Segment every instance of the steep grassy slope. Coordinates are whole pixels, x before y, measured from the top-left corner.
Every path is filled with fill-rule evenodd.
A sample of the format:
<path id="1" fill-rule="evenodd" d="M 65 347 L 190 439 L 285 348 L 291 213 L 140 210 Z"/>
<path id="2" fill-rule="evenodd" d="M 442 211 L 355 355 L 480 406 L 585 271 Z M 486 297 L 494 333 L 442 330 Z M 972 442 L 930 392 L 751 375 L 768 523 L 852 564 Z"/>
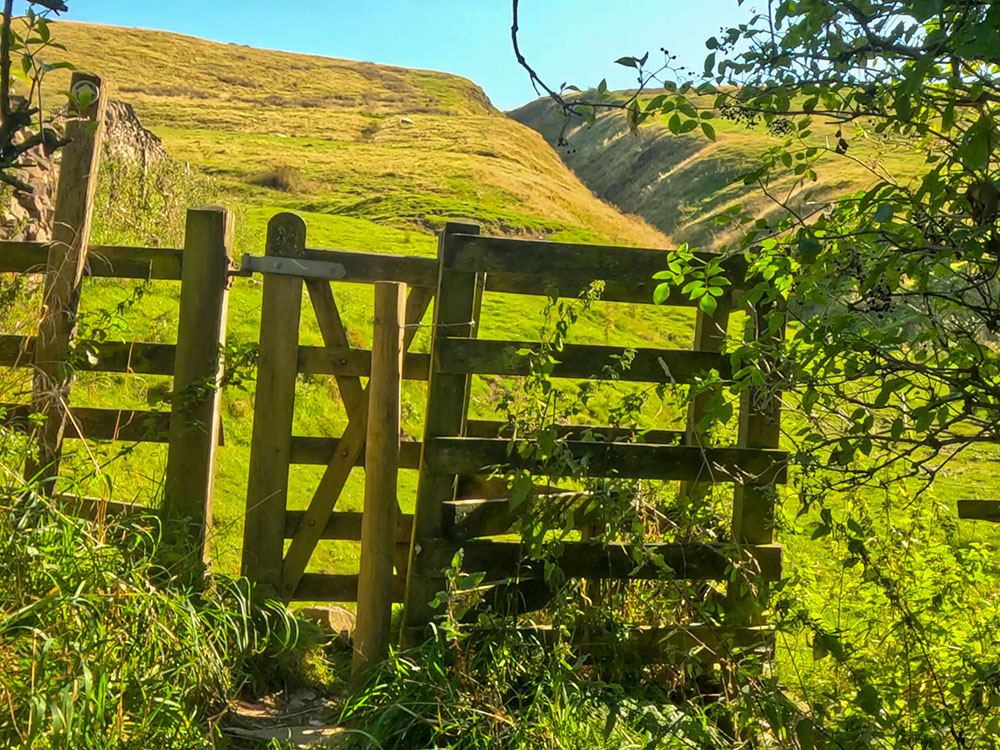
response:
<path id="1" fill-rule="evenodd" d="M 709 248 L 726 241 L 727 233 L 717 228 L 712 217 L 719 211 L 738 202 L 762 215 L 778 208 L 756 185 L 745 186 L 737 178 L 758 163 L 767 149 L 781 144 L 783 137 L 770 134 L 763 125 L 751 128 L 725 119 L 713 120 L 718 140 L 710 141 L 699 132 L 677 136 L 671 134 L 662 121 L 649 121 L 637 135 L 630 134 L 620 111 L 603 112 L 591 128 L 579 117 L 571 116 L 568 122 L 554 103 L 547 98 L 537 100 L 509 113 L 512 118 L 539 131 L 590 189 L 624 211 L 640 215 L 678 243 L 683 242 Z M 882 153 L 859 134 L 850 136 L 852 161 L 830 156 L 819 165 L 819 182 L 808 187 L 812 198 L 825 199 L 860 189 L 877 179 L 873 170 L 888 168 L 897 178 L 906 179 L 920 166 L 917 160 L 906 155 Z M 836 127 L 818 121 L 813 129 L 816 143 L 823 146 Z M 792 183 L 786 178 L 771 184 L 773 194 L 785 199 Z M 557 146 L 564 127 L 568 145 Z M 808 198 L 799 191 L 799 200 Z"/>
<path id="2" fill-rule="evenodd" d="M 210 42 L 170 33 L 62 22 L 55 25 L 55 37 L 68 48 L 64 55 L 79 68 L 102 73 L 109 83 L 111 95 L 131 101 L 144 123 L 159 134 L 172 155 L 216 176 L 226 192 L 243 203 L 374 220 L 383 225 L 427 228 L 454 217 L 473 218 L 508 232 L 602 238 L 625 244 L 659 245 L 664 239 L 640 221 L 631 220 L 592 197 L 537 134 L 501 115 L 474 83 L 452 75 Z M 50 78 L 52 91 L 66 85 L 64 76 Z"/>
<path id="3" fill-rule="evenodd" d="M 497 113 L 478 87 L 456 76 L 213 43 L 161 32 L 59 23 L 52 30 L 78 68 L 102 73 L 115 96 L 132 103 L 145 124 L 162 137 L 171 157 L 191 164 L 189 203 L 221 203 L 237 211 L 237 253 L 262 253 L 265 223 L 279 210 L 294 210 L 306 219 L 310 246 L 431 256 L 436 252 L 433 230 L 448 218 L 472 218 L 496 233 L 665 247 L 668 239 L 643 221 L 625 216 L 593 196 L 537 133 Z M 251 437 L 254 389 L 227 389 L 224 401 L 225 446 L 219 452 L 213 541 L 216 560 L 227 570 L 237 569 Z M 597 342 L 687 344 L 691 317 L 685 311 L 627 309 L 607 304 L 580 323 L 576 335 Z M 160 446 L 140 445 L 98 478 L 85 480 L 86 493 L 154 504 L 166 454 Z M 73 405 L 161 407 L 170 383 L 161 377 L 80 377 L 71 397 Z M 125 311 L 113 335 L 123 339 L 175 341 L 177 285 L 153 282 L 139 304 Z M 342 433 L 347 419 L 329 378 L 303 378 L 297 389 L 295 434 L 333 437 Z M 540 302 L 489 294 L 484 303 L 483 332 L 495 338 L 532 338 L 540 325 Z M 237 279 L 230 300 L 229 339 L 236 344 L 254 344 L 259 337 L 260 280 Z M 178 221 L 153 233 L 130 231 L 130 217 L 105 213 L 95 220 L 96 242 L 174 245 L 182 241 Z M 351 338 L 356 345 L 371 344 L 371 288 L 339 283 L 334 290 Z M 132 284 L 90 280 L 83 296 L 83 310 L 94 315 L 129 298 Z M 356 570 L 357 546 L 325 542 L 311 570 Z M 404 384 L 404 428 L 409 435 L 421 435 L 424 393 L 421 383 Z M 291 471 L 290 505 L 304 508 L 317 484 L 319 469 L 296 466 Z M 488 414 L 500 393 L 496 382 L 479 381 L 474 392 L 476 409 Z M 364 492 L 361 472 L 354 472 L 338 509 L 359 510 Z M 302 343 L 321 343 L 314 317 L 304 304 Z M 406 470 L 398 497 L 404 510 L 412 509 L 415 475 Z M 79 476 L 90 474 L 92 455 L 71 443 Z M 118 205 L 122 189 L 104 180 L 101 206 Z M 430 334 L 421 330 L 414 347 L 426 352 Z M 128 201 L 125 213 L 157 211 Z M 48 81 L 52 94 L 65 86 L 65 78 Z M 156 216 L 137 222 L 148 228 Z M 113 455 L 105 448 L 97 458 Z"/>

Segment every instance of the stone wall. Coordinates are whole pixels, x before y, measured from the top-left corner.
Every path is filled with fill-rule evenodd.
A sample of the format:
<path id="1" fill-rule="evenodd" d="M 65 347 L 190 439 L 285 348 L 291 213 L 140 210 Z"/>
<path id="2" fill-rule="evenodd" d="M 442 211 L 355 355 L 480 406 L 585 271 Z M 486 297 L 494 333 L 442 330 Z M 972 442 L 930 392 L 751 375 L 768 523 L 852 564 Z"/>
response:
<path id="1" fill-rule="evenodd" d="M 12 191 L 6 195 L 0 220 L 0 238 L 47 242 L 51 237 L 52 225 L 58 178 L 60 152 L 47 156 L 39 146 L 27 154 L 18 176 L 33 188 L 31 192 Z M 144 170 L 157 161 L 167 157 L 160 138 L 142 126 L 131 104 L 111 99 L 108 103 L 105 122 L 104 156 L 141 165 Z M 49 124 L 58 131 L 62 131 L 62 119 L 58 114 Z"/>

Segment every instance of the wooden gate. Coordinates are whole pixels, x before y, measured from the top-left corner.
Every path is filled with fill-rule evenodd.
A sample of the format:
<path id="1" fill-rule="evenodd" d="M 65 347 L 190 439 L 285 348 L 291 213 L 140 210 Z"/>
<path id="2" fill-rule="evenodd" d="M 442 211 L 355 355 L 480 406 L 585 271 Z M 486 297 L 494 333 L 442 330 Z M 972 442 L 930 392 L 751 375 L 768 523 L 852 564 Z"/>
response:
<path id="1" fill-rule="evenodd" d="M 665 266 L 664 251 L 568 244 L 482 237 L 475 225 L 449 224 L 441 238 L 429 391 L 404 614 L 404 643 L 418 642 L 435 613 L 430 603 L 445 586 L 444 572 L 459 549 L 463 549 L 465 570 L 486 572 L 486 582 L 513 579 L 530 568 L 519 541 L 492 538 L 509 532 L 515 522 L 506 499 L 459 499 L 460 479 L 518 459 L 508 440 L 499 436 L 499 424 L 468 419 L 472 375 L 528 375 L 528 359 L 518 353 L 537 343 L 483 340 L 476 337 L 483 289 L 542 296 L 555 286 L 563 297 L 573 298 L 596 280 L 607 279 L 601 300 L 652 305 L 654 274 Z M 600 440 L 569 439 L 565 446 L 578 458 L 588 457 L 591 475 L 682 481 L 689 493 L 715 481 L 735 484 L 733 517 L 734 543 L 652 544 L 677 579 L 726 580 L 735 558 L 753 557 L 766 580 L 781 577 L 781 548 L 772 541 L 773 484 L 785 481 L 786 454 L 777 449 L 779 413 L 776 399 L 750 393 L 741 406 L 739 439 L 736 447 L 703 447 L 697 429 L 706 396 L 692 404 L 686 432 L 659 430 L 646 433 L 647 443 L 616 442 L 612 428 L 598 425 L 589 432 Z M 624 381 L 689 383 L 711 368 L 728 375 L 729 359 L 720 353 L 733 303 L 726 297 L 713 315 L 698 314 L 695 351 L 635 348 L 630 368 L 620 376 Z M 559 564 L 567 577 L 589 579 L 662 578 L 663 570 L 650 565 L 638 570 L 628 547 L 594 541 L 565 542 Z M 551 375 L 577 379 L 601 379 L 605 367 L 626 353 L 626 347 L 566 344 Z M 701 643 L 718 642 L 716 631 L 693 632 L 690 628 L 683 635 Z M 744 644 L 761 634 L 746 626 L 731 634 Z M 665 303 L 669 305 L 694 305 L 679 289 Z M 743 280 L 743 268 L 731 268 L 729 276 L 738 290 Z M 751 314 L 752 335 L 762 334 L 759 316 Z M 735 620 L 751 626 L 749 614 Z"/>
<path id="2" fill-rule="evenodd" d="M 336 512 L 336 506 L 352 468 L 363 464 L 368 416 L 368 389 L 360 379 L 370 374 L 372 352 L 351 347 L 329 280 L 370 284 L 380 281 L 402 282 L 411 288 L 406 301 L 404 349 L 408 349 L 433 295 L 438 271 L 435 259 L 359 252 L 306 249 L 306 224 L 293 213 L 275 215 L 268 225 L 263 284 L 258 365 L 241 571 L 254 581 L 270 586 L 283 600 L 358 601 L 358 575 L 304 572 L 320 540 L 361 540 L 362 512 Z M 309 437 L 292 435 L 296 379 L 299 374 L 334 376 L 350 422 L 339 437 Z M 293 464 L 314 464 L 326 467 L 306 510 L 288 510 L 289 467 Z M 411 515 L 398 514 L 396 570 L 392 594 L 393 601 L 402 601 Z M 299 333 L 303 283 L 307 288 L 325 347 L 299 346 Z M 404 360 L 403 378 L 426 379 L 429 355 L 407 354 Z M 400 445 L 400 468 L 418 468 L 421 443 L 403 440 Z M 285 539 L 291 540 L 286 552 Z"/>

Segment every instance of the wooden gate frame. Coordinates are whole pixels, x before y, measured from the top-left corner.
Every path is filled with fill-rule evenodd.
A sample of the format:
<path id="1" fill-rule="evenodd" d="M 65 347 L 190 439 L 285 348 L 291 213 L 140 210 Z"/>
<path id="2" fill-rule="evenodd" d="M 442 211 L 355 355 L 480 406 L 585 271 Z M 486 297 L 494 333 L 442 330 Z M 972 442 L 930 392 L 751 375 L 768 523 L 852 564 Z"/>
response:
<path id="1" fill-rule="evenodd" d="M 525 571 L 519 543 L 475 538 L 509 532 L 514 520 L 504 499 L 462 500 L 457 489 L 462 478 L 510 461 L 507 440 L 497 437 L 499 431 L 467 418 L 472 374 L 528 375 L 527 360 L 516 353 L 532 343 L 478 340 L 476 326 L 483 289 L 544 296 L 553 285 L 566 297 L 574 297 L 597 279 L 608 279 L 601 299 L 608 301 L 652 304 L 653 274 L 664 267 L 664 251 L 481 237 L 477 226 L 457 223 L 447 225 L 439 240 L 439 272 L 423 450 L 408 571 L 402 639 L 405 646 L 420 642 L 436 612 L 430 603 L 444 586 L 444 573 L 457 550 L 463 549 L 466 570 L 487 572 L 487 581 L 504 579 Z M 684 445 L 670 445 L 671 430 L 646 435 L 659 443 L 586 442 L 571 440 L 566 444 L 575 454 L 589 456 L 595 474 L 682 481 L 686 491 L 703 491 L 707 481 L 735 483 L 733 528 L 738 554 L 754 558 L 766 580 L 781 578 L 782 551 L 772 540 L 774 485 L 785 481 L 787 454 L 778 449 L 779 404 L 755 391 L 742 400 L 738 446 L 731 448 L 704 447 L 695 427 L 709 396 L 697 399 L 690 408 Z M 636 354 L 623 380 L 692 383 L 697 375 L 713 367 L 725 376 L 729 371 L 729 360 L 720 353 L 733 304 L 725 298 L 713 317 L 698 313 L 695 351 L 665 350 L 567 344 L 552 375 L 575 378 L 600 378 L 603 365 L 632 348 Z M 655 569 L 636 571 L 628 549 L 620 546 L 583 541 L 565 543 L 560 564 L 567 576 L 583 578 L 656 578 L 663 574 Z M 679 578 L 725 580 L 732 563 L 731 544 L 655 544 L 655 549 Z M 728 642 L 737 646 L 760 642 L 761 633 L 754 627 L 734 628 Z M 715 628 L 681 634 L 690 642 L 720 644 Z M 734 258 L 729 269 L 735 287 L 741 287 L 745 268 Z M 696 304 L 676 289 L 664 304 L 683 306 Z M 752 335 L 764 333 L 761 315 L 751 314 Z M 749 615 L 733 619 L 736 624 L 755 625 Z M 644 641 L 660 644 L 657 634 L 645 633 Z M 597 427 L 596 432 L 609 435 L 611 428 Z"/>
<path id="2" fill-rule="evenodd" d="M 363 513 L 334 511 L 351 469 L 363 464 L 370 394 L 359 378 L 370 374 L 373 352 L 351 347 L 328 279 L 265 273 L 261 313 L 259 353 L 242 562 L 242 573 L 286 601 L 305 600 L 350 602 L 358 600 L 358 574 L 305 573 L 306 566 L 320 540 L 361 540 Z M 382 281 L 402 282 L 411 288 L 406 300 L 403 350 L 407 353 L 435 291 L 436 263 L 432 258 L 306 248 L 306 224 L 295 214 L 282 212 L 269 221 L 265 256 L 276 258 L 290 258 L 342 264 L 346 275 L 337 281 L 373 284 Z M 293 436 L 292 429 L 297 374 L 334 375 L 350 421 L 341 436 L 333 438 Z M 306 511 L 287 510 L 289 468 L 292 463 L 325 465 L 324 472 Z M 397 513 L 396 544 L 396 575 L 392 582 L 392 601 L 402 601 L 412 515 Z M 298 345 L 303 282 L 308 291 L 325 347 Z M 424 380 L 429 367 L 429 355 L 404 353 L 403 378 Z M 404 439 L 399 445 L 399 468 L 418 468 L 421 443 Z M 286 554 L 284 539 L 292 539 Z"/>

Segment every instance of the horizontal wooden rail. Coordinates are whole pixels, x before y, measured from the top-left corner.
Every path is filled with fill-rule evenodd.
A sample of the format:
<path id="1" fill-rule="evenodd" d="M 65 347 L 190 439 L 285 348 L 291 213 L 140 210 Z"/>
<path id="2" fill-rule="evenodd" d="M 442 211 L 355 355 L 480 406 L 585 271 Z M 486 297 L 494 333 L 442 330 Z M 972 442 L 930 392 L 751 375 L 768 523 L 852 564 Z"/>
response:
<path id="1" fill-rule="evenodd" d="M 582 440 L 590 438 L 607 442 L 634 442 L 656 444 L 674 444 L 682 441 L 685 436 L 685 430 L 644 430 L 602 425 L 556 425 L 556 437 Z M 489 420 L 477 420 L 471 419 L 467 422 L 466 437 L 493 438 L 507 435 L 507 422 Z"/>
<path id="2" fill-rule="evenodd" d="M 183 251 L 179 249 L 98 245 L 89 245 L 85 274 L 92 277 L 145 279 L 152 280 L 180 280 Z M 43 273 L 47 262 L 49 244 L 41 242 L 22 242 L 0 241 L 0 272 L 29 273 Z"/>
<path id="3" fill-rule="evenodd" d="M 344 266 L 347 275 L 338 281 L 361 283 L 373 283 L 377 281 L 388 281 L 403 282 L 410 286 L 425 287 L 436 287 L 438 274 L 436 257 L 426 257 L 329 249 L 307 248 L 302 259 L 338 263 Z"/>
<path id="4" fill-rule="evenodd" d="M 587 492 L 562 492 L 550 494 L 540 494 L 519 505 L 515 511 L 511 509 L 507 498 L 476 499 L 460 499 L 443 503 L 442 522 L 443 532 L 446 537 L 458 540 L 505 534 L 511 531 L 519 516 L 532 510 L 537 510 L 541 505 L 553 511 L 551 517 L 559 517 L 573 511 L 574 529 L 592 526 L 600 521 L 600 509 L 586 510 Z"/>
<path id="5" fill-rule="evenodd" d="M 697 446 L 684 446 L 566 441 L 563 445 L 578 462 L 586 459 L 588 476 L 613 476 L 644 479 L 730 482 L 739 481 L 756 484 L 782 483 L 786 481 L 787 452 L 778 450 L 731 448 L 701 448 Z M 431 469 L 442 473 L 461 474 L 487 473 L 491 467 L 513 464 L 544 473 L 536 463 L 519 459 L 518 452 L 509 450 L 509 441 L 502 438 L 436 438 L 426 446 L 424 462 Z M 559 471 L 569 469 L 563 467 L 553 467 L 551 476 L 560 476 Z"/>
<path id="6" fill-rule="evenodd" d="M 961 519 L 990 521 L 996 523 L 1000 523 L 1000 500 L 961 499 L 957 501 L 958 517 Z"/>
<path id="7" fill-rule="evenodd" d="M 671 251 L 663 250 L 499 238 L 455 233 L 444 263 L 457 271 L 486 272 L 486 291 L 539 295 L 548 295 L 551 288 L 556 287 L 562 297 L 575 297 L 595 280 L 606 281 L 601 299 L 609 301 L 652 304 L 653 291 L 660 282 L 652 278 L 654 273 L 665 270 Z M 723 261 L 733 288 L 742 288 L 747 265 L 742 257 L 734 256 Z M 678 289 L 672 291 L 665 304 L 681 306 L 697 305 Z M 713 256 L 708 253 L 697 253 L 699 257 L 706 260 Z"/>
<path id="8" fill-rule="evenodd" d="M 648 663 L 661 663 L 673 653 L 684 651 L 701 650 L 714 657 L 724 657 L 737 650 L 762 649 L 773 652 L 776 640 L 775 631 L 772 627 L 724 627 L 706 624 L 683 625 L 658 627 L 641 626 L 629 629 L 624 641 L 602 640 L 599 633 L 587 631 L 571 639 L 571 646 L 575 651 L 584 653 L 601 662 L 633 651 Z M 549 626 L 521 627 L 518 632 L 527 637 L 536 639 L 541 645 L 548 646 L 554 644 L 561 634 Z"/>
<path id="9" fill-rule="evenodd" d="M 119 409 L 69 406 L 69 418 L 66 428 L 66 437 L 77 439 L 83 437 L 88 440 L 110 440 L 128 442 L 146 442 L 165 443 L 168 439 L 170 412 L 132 409 Z M 31 405 L 21 404 L 0 403 L 0 407 L 4 412 L 2 423 L 10 427 L 24 431 L 30 430 L 32 425 L 29 417 L 32 412 Z M 220 431 L 219 445 L 224 444 Z"/>
<path id="10" fill-rule="evenodd" d="M 354 574 L 328 574 L 304 573 L 295 591 L 294 595 L 290 597 L 292 601 L 354 602 L 356 602 L 358 593 L 358 576 Z M 397 575 L 393 577 L 392 588 L 392 602 L 403 602 L 405 584 L 405 577 Z"/>
<path id="11" fill-rule="evenodd" d="M 729 358 L 717 353 L 696 351 L 567 344 L 563 350 L 552 355 L 557 362 L 550 373 L 553 377 L 596 379 L 614 379 L 633 382 L 674 382 L 684 384 L 695 382 L 696 377 L 713 369 L 718 371 L 722 377 L 729 377 L 730 367 Z M 461 374 L 530 375 L 530 357 L 519 352 L 540 348 L 539 343 L 480 339 L 443 338 L 438 341 L 435 362 L 435 371 Z M 624 363 L 631 353 L 632 358 L 627 367 Z"/>
<path id="12" fill-rule="evenodd" d="M 346 270 L 345 282 L 370 283 L 383 280 L 402 281 L 412 286 L 435 287 L 437 279 L 437 258 L 311 248 L 306 250 L 305 259 L 340 263 Z M 86 275 L 93 277 L 146 279 L 151 280 L 180 280 L 183 255 L 182 249 L 101 245 L 89 245 Z M 44 273 L 47 261 L 49 244 L 42 242 L 0 241 L 0 272 L 25 273 Z"/>
<path id="13" fill-rule="evenodd" d="M 134 514 L 149 515 L 155 515 L 158 511 L 150 507 L 91 497 L 71 495 L 63 493 L 57 496 L 61 503 L 59 508 L 74 516 L 90 520 L 94 520 L 101 516 L 109 517 Z"/>
<path id="14" fill-rule="evenodd" d="M 80 371 L 87 371 L 173 375 L 176 345 L 141 342 L 100 342 L 77 340 L 72 346 L 78 355 L 73 362 L 73 368 Z M 0 335 L 0 366 L 30 367 L 34 366 L 35 337 L 11 335 Z"/>
<path id="15" fill-rule="evenodd" d="M 291 464 L 325 465 L 329 463 L 342 437 L 335 437 L 291 436 Z M 419 467 L 421 448 L 421 441 L 403 440 L 400 446 L 400 468 L 415 469 Z M 363 448 L 354 465 L 363 467 L 365 455 Z"/>
<path id="16" fill-rule="evenodd" d="M 663 566 L 650 561 L 637 565 L 630 545 L 606 544 L 597 541 L 563 542 L 561 554 L 554 561 L 567 577 L 594 579 L 651 579 L 728 580 L 734 560 L 740 560 L 740 551 L 754 560 L 764 578 L 775 581 L 781 577 L 782 563 L 782 549 L 780 545 L 743 546 L 738 553 L 733 545 L 707 543 L 653 544 L 646 546 L 647 553 L 662 560 Z M 521 542 L 479 539 L 462 541 L 463 569 L 470 572 L 485 572 L 485 581 L 496 581 L 519 575 L 542 575 L 545 563 L 524 559 L 524 546 Z M 438 575 L 450 565 L 456 549 L 456 542 L 432 539 L 427 541 L 415 556 L 417 571 L 422 574 Z"/>
<path id="17" fill-rule="evenodd" d="M 370 373 L 372 351 L 361 349 L 350 349 L 316 346 L 300 346 L 298 354 L 298 372 L 304 374 L 323 374 L 343 376 L 368 377 Z M 430 366 L 430 355 L 418 353 L 407 353 L 404 358 L 403 369 L 403 378 L 413 380 L 427 380 Z"/>
<path id="18" fill-rule="evenodd" d="M 329 540 L 339 540 L 360 541 L 363 512 L 346 512 L 332 512 L 320 539 Z M 412 514 L 401 514 L 398 520 L 396 538 L 396 543 L 409 543 L 412 529 Z M 293 538 L 302 520 L 305 516 L 305 511 L 298 511 L 292 510 L 285 513 L 285 538 Z"/>

